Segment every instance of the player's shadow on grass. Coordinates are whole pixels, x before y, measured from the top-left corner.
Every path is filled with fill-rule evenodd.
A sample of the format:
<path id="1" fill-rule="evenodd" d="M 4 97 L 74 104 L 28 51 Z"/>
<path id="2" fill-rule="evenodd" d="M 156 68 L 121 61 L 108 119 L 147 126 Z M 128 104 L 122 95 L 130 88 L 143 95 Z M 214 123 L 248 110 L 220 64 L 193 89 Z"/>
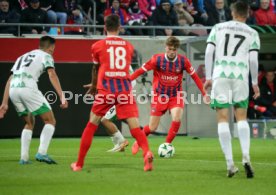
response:
<path id="1" fill-rule="evenodd" d="M 197 169 L 199 170 L 193 169 L 184 169 L 183 172 L 186 172 L 190 174 L 191 173 L 197 173 L 201 175 L 203 177 L 209 178 L 211 174 L 214 177 L 220 178 L 224 177 L 222 178 L 226 178 L 226 170 L 223 171 L 218 169 L 219 170 L 209 169 Z"/>
<path id="2" fill-rule="evenodd" d="M 86 167 L 96 168 L 107 169 L 114 169 L 112 168 L 119 169 L 130 169 L 139 170 L 142 168 L 140 167 L 141 168 L 135 167 L 134 163 L 133 165 L 129 164 L 122 164 L 124 163 L 120 164 L 116 163 L 117 164 L 113 163 L 115 164 L 109 163 L 102 163 L 100 164 L 95 164 L 87 165 Z"/>

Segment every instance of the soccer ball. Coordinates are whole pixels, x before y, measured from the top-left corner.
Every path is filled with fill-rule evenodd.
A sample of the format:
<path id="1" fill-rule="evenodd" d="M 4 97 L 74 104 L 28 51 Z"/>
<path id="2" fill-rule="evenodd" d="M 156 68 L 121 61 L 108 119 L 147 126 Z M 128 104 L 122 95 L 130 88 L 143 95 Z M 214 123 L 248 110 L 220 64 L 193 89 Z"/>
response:
<path id="1" fill-rule="evenodd" d="M 168 143 L 163 143 L 159 146 L 158 151 L 158 155 L 163 158 L 168 158 L 173 157 L 174 153 L 175 153 L 175 149 L 172 144 Z"/>

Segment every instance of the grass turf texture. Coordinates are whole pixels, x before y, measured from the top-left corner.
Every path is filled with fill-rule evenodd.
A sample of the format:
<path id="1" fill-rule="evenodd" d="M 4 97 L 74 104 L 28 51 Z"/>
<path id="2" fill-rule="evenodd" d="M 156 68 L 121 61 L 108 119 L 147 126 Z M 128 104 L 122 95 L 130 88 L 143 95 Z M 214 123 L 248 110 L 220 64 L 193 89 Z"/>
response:
<path id="1" fill-rule="evenodd" d="M 93 146 L 87 155 L 85 167 L 82 172 L 72 172 L 69 167 L 71 162 L 76 161 L 79 144 L 79 139 L 54 139 L 51 144 L 49 151 L 50 156 L 54 158 L 58 163 L 58 165 L 49 165 L 35 161 L 34 156 L 38 147 L 39 139 L 32 139 L 30 158 L 33 161 L 31 165 L 18 165 L 20 150 L 20 139 L 16 139 L 0 140 L 0 194 L 113 194 L 117 194 L 121 195 L 126 194 L 196 194 L 249 194 L 276 194 L 276 144 L 275 140 L 252 139 L 251 146 L 251 157 L 255 173 L 255 179 L 246 179 L 244 171 L 241 162 L 241 156 L 240 147 L 238 139 L 233 139 L 233 147 L 234 157 L 236 164 L 239 168 L 239 173 L 232 178 L 226 178 L 226 166 L 217 138 L 207 138 L 195 140 L 189 137 L 177 137 L 173 144 L 176 150 L 175 157 L 168 159 L 163 159 L 157 156 L 158 146 L 164 142 L 165 137 L 149 137 L 150 145 L 155 155 L 154 168 L 153 172 L 143 172 L 143 161 L 141 157 L 141 152 L 134 156 L 131 153 L 131 146 L 128 147 L 124 153 L 107 153 L 106 150 L 110 149 L 112 145 L 110 138 L 104 137 L 96 137 L 93 141 Z M 133 144 L 133 139 L 129 138 L 130 143 Z"/>

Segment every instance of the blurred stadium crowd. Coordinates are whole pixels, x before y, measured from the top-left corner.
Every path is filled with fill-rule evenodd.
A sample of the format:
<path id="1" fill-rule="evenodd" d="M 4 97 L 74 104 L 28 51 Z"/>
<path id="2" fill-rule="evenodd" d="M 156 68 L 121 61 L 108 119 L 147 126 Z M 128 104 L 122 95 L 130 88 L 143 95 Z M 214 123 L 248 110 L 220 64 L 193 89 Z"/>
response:
<path id="1" fill-rule="evenodd" d="M 176 29 L 170 29 L 169 26 L 179 26 L 183 27 L 192 26 L 212 26 L 218 23 L 232 20 L 231 15 L 230 6 L 236 0 L 0 0 L 0 19 L 1 23 L 25 23 L 48 24 L 90 24 L 103 25 L 105 17 L 111 14 L 115 14 L 119 15 L 122 26 L 167 26 L 166 28 L 156 30 L 156 35 L 167 36 L 173 35 L 180 36 L 195 36 L 206 35 L 208 32 L 204 29 L 188 30 L 184 28 Z M 276 0 L 248 0 L 251 10 L 247 23 L 251 25 L 265 25 L 276 26 L 276 9 L 275 4 Z M 21 29 L 23 34 L 87 34 L 86 30 L 80 27 L 69 27 L 59 28 L 26 26 Z M 122 28 L 121 35 L 151 35 L 151 30 Z M 17 34 L 17 26 L 0 26 L 0 33 L 11 34 Z M 99 34 L 104 34 L 103 29 L 97 29 Z"/>

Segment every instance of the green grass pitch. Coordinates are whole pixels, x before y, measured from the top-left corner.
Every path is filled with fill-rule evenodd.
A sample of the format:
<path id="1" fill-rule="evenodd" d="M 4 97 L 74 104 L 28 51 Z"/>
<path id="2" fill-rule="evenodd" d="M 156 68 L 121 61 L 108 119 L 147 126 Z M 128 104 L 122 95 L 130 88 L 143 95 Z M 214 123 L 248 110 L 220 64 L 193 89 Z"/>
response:
<path id="1" fill-rule="evenodd" d="M 33 163 L 30 165 L 18 165 L 20 150 L 20 139 L 8 139 L 0 140 L 0 194 L 93 194 L 97 195 L 102 194 L 106 195 L 109 194 L 128 195 L 135 194 L 139 195 L 150 194 L 154 194 L 158 195 L 165 194 L 226 194 L 241 195 L 245 194 L 276 195 L 276 141 L 271 139 L 252 139 L 251 146 L 251 156 L 252 162 L 255 172 L 255 179 L 246 179 L 241 162 L 241 153 L 238 139 L 233 139 L 233 147 L 234 157 L 236 164 L 240 170 L 238 174 L 231 178 L 226 178 L 226 166 L 217 138 L 204 138 L 195 140 L 190 137 L 178 137 L 174 140 L 173 144 L 176 150 L 175 157 L 168 159 L 163 159 L 157 156 L 158 145 L 165 141 L 165 137 L 149 137 L 150 146 L 155 155 L 154 168 L 153 172 L 143 172 L 143 161 L 141 157 L 141 152 L 136 156 L 132 156 L 130 145 L 124 153 L 109 153 L 105 152 L 113 146 L 109 137 L 96 137 L 93 141 L 93 146 L 87 155 L 85 167 L 82 172 L 72 172 L 69 167 L 71 162 L 76 161 L 79 144 L 79 139 L 53 139 L 48 153 L 58 162 L 58 165 L 49 165 L 35 161 L 34 156 L 38 148 L 39 140 L 33 139 L 31 145 L 31 159 Z M 133 144 L 133 139 L 129 138 L 130 144 Z"/>

